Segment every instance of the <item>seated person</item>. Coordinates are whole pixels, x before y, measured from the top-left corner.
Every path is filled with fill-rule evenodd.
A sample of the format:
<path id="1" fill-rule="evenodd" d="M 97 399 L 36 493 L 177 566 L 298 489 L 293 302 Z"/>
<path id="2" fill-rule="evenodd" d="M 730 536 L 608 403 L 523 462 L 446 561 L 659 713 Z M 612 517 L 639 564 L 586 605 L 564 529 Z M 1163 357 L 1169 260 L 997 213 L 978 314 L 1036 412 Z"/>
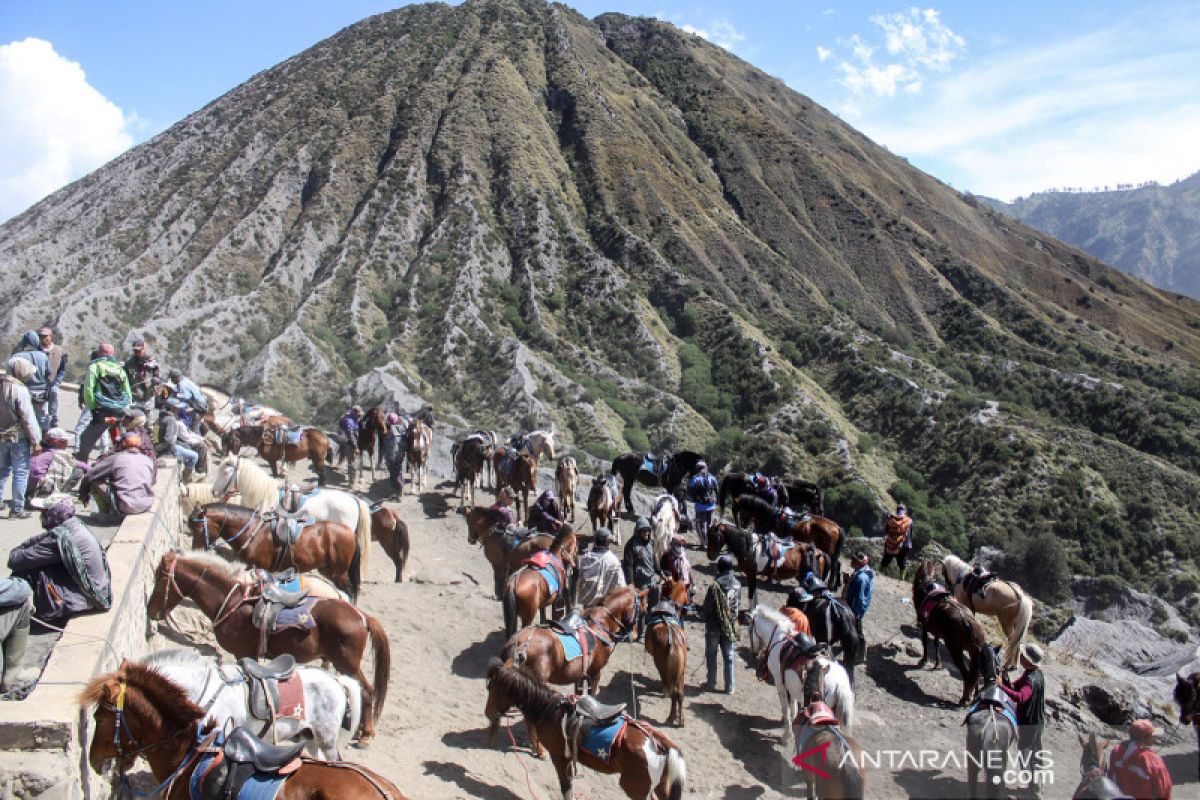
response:
<path id="1" fill-rule="evenodd" d="M 497 502 L 490 507 L 500 518 L 500 524 L 506 526 L 511 526 L 516 524 L 516 517 L 512 507 L 515 498 L 512 490 L 508 487 L 502 487 L 497 494 Z"/>
<path id="2" fill-rule="evenodd" d="M 201 437 L 191 432 L 180 421 L 179 415 L 185 406 L 181 401 L 174 399 L 167 399 L 158 422 L 160 433 L 156 450 L 158 455 L 172 455 L 184 466 L 182 480 L 186 482 L 192 480 L 195 471 L 206 471 L 207 459 L 207 445 Z"/>
<path id="3" fill-rule="evenodd" d="M 8 692 L 15 688 L 16 669 L 24 655 L 28 640 L 31 615 L 33 609 L 32 592 L 28 584 L 19 578 L 7 577 L 0 577 L 0 659 L 2 659 L 3 671 L 0 675 L 0 692 Z"/>
<path id="4" fill-rule="evenodd" d="M 35 616 L 47 622 L 59 624 L 77 614 L 97 610 L 107 610 L 112 604 L 109 567 L 102 547 L 90 531 L 75 515 L 75 508 L 69 500 L 64 500 L 41 512 L 41 523 L 45 531 L 26 540 L 11 551 L 7 564 L 15 576 L 27 581 L 33 591 Z"/>
<path id="5" fill-rule="evenodd" d="M 537 500 L 529 510 L 526 524 L 530 528 L 541 532 L 555 534 L 560 530 L 566 518 L 560 508 L 553 490 L 547 489 Z"/>
<path id="6" fill-rule="evenodd" d="M 69 448 L 68 436 L 62 428 L 52 428 L 45 434 L 45 449 L 30 459 L 30 471 L 27 489 L 27 504 L 40 506 L 39 498 L 45 498 L 70 491 L 88 470 L 89 464 L 75 460 Z"/>
<path id="7" fill-rule="evenodd" d="M 118 449 L 104 456 L 93 465 L 80 483 L 79 499 L 85 506 L 89 500 L 94 498 L 101 514 L 120 516 L 147 512 L 151 507 L 154 499 L 153 490 L 155 475 L 155 461 L 142 453 L 140 436 L 134 433 L 126 433 L 121 439 Z"/>

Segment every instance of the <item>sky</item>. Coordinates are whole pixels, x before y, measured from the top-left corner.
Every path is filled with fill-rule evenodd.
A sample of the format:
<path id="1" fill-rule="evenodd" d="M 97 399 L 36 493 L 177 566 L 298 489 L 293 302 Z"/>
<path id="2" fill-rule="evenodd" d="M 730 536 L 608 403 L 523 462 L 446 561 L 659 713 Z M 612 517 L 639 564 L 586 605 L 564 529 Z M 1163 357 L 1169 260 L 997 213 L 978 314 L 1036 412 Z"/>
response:
<path id="1" fill-rule="evenodd" d="M 1200 15 L 1193 0 L 1130 4 L 1113 0 L 903 2 L 811 0 L 685 2 L 681 0 L 574 0 L 568 4 L 589 17 L 608 11 L 661 18 L 734 53 L 823 105 L 891 151 L 960 190 L 1007 200 L 1049 189 L 1115 187 L 1153 180 L 1166 184 L 1200 171 Z M 158 133 L 244 81 L 362 18 L 406 4 L 371 0 L 0 0 L 0 222 Z"/>

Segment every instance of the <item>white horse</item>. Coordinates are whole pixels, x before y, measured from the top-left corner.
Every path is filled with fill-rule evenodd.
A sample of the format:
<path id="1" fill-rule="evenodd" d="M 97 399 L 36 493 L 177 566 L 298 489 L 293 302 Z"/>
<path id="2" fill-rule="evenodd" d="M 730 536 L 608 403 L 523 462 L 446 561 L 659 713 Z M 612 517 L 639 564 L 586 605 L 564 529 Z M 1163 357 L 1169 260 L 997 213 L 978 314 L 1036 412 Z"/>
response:
<path id="1" fill-rule="evenodd" d="M 223 499 L 214 492 L 210 484 L 206 482 L 180 483 L 180 506 L 182 514 L 186 518 L 198 507 L 217 502 L 227 502 L 237 505 L 241 505 L 241 497 L 235 494 L 227 499 Z"/>
<path id="2" fill-rule="evenodd" d="M 279 506 L 281 485 L 256 463 L 246 457 L 229 455 L 214 469 L 213 490 L 218 498 L 240 492 L 243 505 L 263 512 L 275 509 Z M 356 532 L 361 562 L 361 575 L 366 575 L 370 557 L 372 533 L 371 512 L 366 502 L 350 492 L 322 487 L 304 501 L 303 508 L 314 521 L 332 521 L 344 524 Z"/>
<path id="3" fill-rule="evenodd" d="M 971 565 L 951 553 L 943 558 L 943 577 L 953 592 L 956 599 L 977 614 L 984 614 L 996 617 L 1007 639 L 1004 650 L 1003 669 L 1015 668 L 1019 658 L 1021 644 L 1027 632 L 1033 614 L 1033 600 L 1019 585 L 1011 581 L 998 579 L 991 582 L 986 586 L 981 597 L 967 590 L 963 580 L 974 571 Z"/>
<path id="4" fill-rule="evenodd" d="M 317 667 L 297 665 L 295 669 L 303 684 L 305 720 L 298 720 L 287 717 L 276 717 L 274 721 L 255 717 L 249 707 L 246 675 L 238 665 L 219 665 L 213 660 L 187 650 L 170 650 L 154 653 L 144 659 L 143 665 L 152 668 L 184 690 L 191 701 L 206 711 L 209 717 L 228 731 L 245 724 L 255 733 L 265 737 L 269 729 L 275 742 L 291 740 L 311 730 L 312 737 L 305 748 L 314 758 L 340 761 L 339 734 L 349 706 L 350 731 L 357 731 L 362 711 L 361 688 L 356 680 L 347 676 L 336 676 Z"/>
<path id="5" fill-rule="evenodd" d="M 675 535 L 678 530 L 680 509 L 677 501 L 671 494 L 662 494 L 655 501 L 650 519 L 653 531 L 652 538 L 654 545 L 656 563 L 660 561 L 670 544 L 671 537 Z"/>
<path id="6" fill-rule="evenodd" d="M 791 621 L 782 614 L 764 605 L 758 605 L 750 617 L 750 647 L 752 655 L 758 660 L 766 650 L 768 667 L 778 695 L 783 723 L 783 732 L 780 740 L 784 753 L 790 753 L 794 746 L 792 725 L 800 706 L 805 704 L 804 689 L 806 675 L 791 669 L 784 670 L 779 662 L 782 642 L 794 635 L 794 627 Z M 824 701 L 832 710 L 846 733 L 850 733 L 854 723 L 854 695 L 848 674 L 838 662 L 824 655 L 809 663 L 824 670 Z"/>
<path id="7" fill-rule="evenodd" d="M 556 443 L 554 430 L 536 430 L 525 435 L 524 447 L 520 452 L 527 454 L 538 460 L 545 457 L 556 461 L 555 450 Z"/>

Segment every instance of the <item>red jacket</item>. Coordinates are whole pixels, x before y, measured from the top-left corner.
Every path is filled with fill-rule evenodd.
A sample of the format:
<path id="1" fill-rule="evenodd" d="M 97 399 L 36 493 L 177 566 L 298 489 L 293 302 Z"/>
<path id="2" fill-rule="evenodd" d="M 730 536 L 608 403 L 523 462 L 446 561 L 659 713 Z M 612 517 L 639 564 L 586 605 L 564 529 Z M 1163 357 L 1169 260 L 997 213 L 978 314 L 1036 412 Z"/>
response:
<path id="1" fill-rule="evenodd" d="M 1172 791 L 1172 783 L 1170 775 L 1161 757 L 1157 753 L 1139 746 L 1131 740 L 1122 743 L 1115 748 L 1111 756 L 1109 773 L 1123 792 L 1139 800 L 1170 800 Z"/>

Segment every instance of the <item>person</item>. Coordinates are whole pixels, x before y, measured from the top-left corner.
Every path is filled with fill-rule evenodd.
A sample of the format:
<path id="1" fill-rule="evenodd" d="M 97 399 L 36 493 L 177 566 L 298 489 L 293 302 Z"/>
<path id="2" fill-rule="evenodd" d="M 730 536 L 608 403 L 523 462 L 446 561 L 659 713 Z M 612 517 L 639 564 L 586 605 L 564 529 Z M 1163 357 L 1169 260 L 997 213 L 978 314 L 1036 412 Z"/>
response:
<path id="1" fill-rule="evenodd" d="M 73 616 L 89 611 L 105 611 L 111 606 L 111 583 L 109 566 L 103 549 L 92 533 L 75 515 L 75 509 L 70 500 L 62 500 L 41 513 L 41 522 L 44 532 L 27 539 L 10 552 L 7 564 L 15 576 L 27 581 L 33 591 L 35 617 L 40 621 L 59 625 Z"/>
<path id="2" fill-rule="evenodd" d="M 189 414 L 189 429 L 198 433 L 202 419 L 202 415 L 208 411 L 208 401 L 198 385 L 189 378 L 183 375 L 179 369 L 173 367 L 169 372 L 169 381 L 175 398 L 185 403 L 192 413 Z"/>
<path id="3" fill-rule="evenodd" d="M 52 380 L 50 364 L 47 354 L 42 350 L 38 334 L 32 330 L 25 333 L 17 350 L 13 352 L 13 357 L 27 361 L 35 367 L 35 373 L 24 383 L 29 392 L 39 426 L 43 431 L 49 429 L 48 415 L 49 391 Z"/>
<path id="4" fill-rule="evenodd" d="M 406 454 L 406 448 L 402 445 L 405 439 L 406 431 L 397 412 L 391 410 L 385 417 L 385 432 L 383 440 L 383 458 L 388 470 L 389 476 L 393 491 L 392 499 L 399 500 L 403 492 L 404 484 L 403 471 Z"/>
<path id="5" fill-rule="evenodd" d="M 776 488 L 773 483 L 767 476 L 760 473 L 755 473 L 751 482 L 753 493 L 765 502 L 772 506 L 776 506 L 778 497 Z"/>
<path id="6" fill-rule="evenodd" d="M 552 488 L 543 492 L 529 509 L 527 516 L 526 525 L 530 528 L 545 533 L 555 534 L 563 527 L 565 520 L 565 515 L 562 511 Z"/>
<path id="7" fill-rule="evenodd" d="M 516 518 L 512 506 L 515 499 L 513 492 L 509 487 L 502 487 L 497 493 L 497 497 L 496 502 L 489 508 L 496 513 L 500 519 L 500 524 L 506 526 L 511 526 L 516 524 Z"/>
<path id="8" fill-rule="evenodd" d="M 0 382 L 0 501 L 10 473 L 12 474 L 12 493 L 9 518 L 26 519 L 32 515 L 25 508 L 31 456 L 41 452 L 42 433 L 26 382 L 35 378 L 36 368 L 31 361 L 14 356 L 7 364 L 7 373 Z"/>
<path id="9" fill-rule="evenodd" d="M 134 433 L 127 433 L 123 437 L 117 450 L 104 456 L 95 463 L 81 482 L 79 499 L 85 506 L 90 499 L 94 499 L 101 514 L 114 517 L 143 513 L 150 509 L 154 501 L 153 488 L 155 469 L 154 460 L 141 453 L 141 437 Z"/>
<path id="10" fill-rule="evenodd" d="M 1150 720 L 1140 719 L 1134 721 L 1130 727 L 1130 739 L 1118 745 L 1111 754 L 1109 765 L 1109 776 L 1116 782 L 1123 793 L 1139 800 L 1150 798 L 1154 800 L 1171 800 L 1173 784 L 1170 774 L 1161 756 L 1151 749 L 1156 739 L 1162 732 L 1154 727 Z"/>
<path id="11" fill-rule="evenodd" d="M 344 440 L 345 457 L 347 466 L 348 479 L 352 484 L 356 479 L 358 474 L 360 461 L 360 453 L 358 445 L 363 413 L 362 407 L 356 404 L 346 411 L 338 421 L 338 430 Z"/>
<path id="12" fill-rule="evenodd" d="M 110 418 L 123 418 L 125 408 L 130 405 L 132 399 L 129 381 L 124 369 L 115 359 L 113 345 L 103 342 L 97 350 L 97 355 L 89 364 L 81 387 L 84 404 L 91 414 L 89 423 L 79 436 L 76 457 L 82 461 L 87 461 L 96 442 L 107 432 Z"/>
<path id="13" fill-rule="evenodd" d="M 623 569 L 626 582 L 638 592 L 648 590 L 646 604 L 644 608 L 639 606 L 635 641 L 640 641 L 646 608 L 653 608 L 658 602 L 658 581 L 660 573 L 656 560 L 653 543 L 651 539 L 652 527 L 649 521 L 644 517 L 639 517 L 635 523 L 634 534 L 626 544 L 623 555 Z"/>
<path id="14" fill-rule="evenodd" d="M 859 551 L 850 559 L 850 564 L 854 571 L 847 582 L 844 594 L 847 604 L 855 616 L 855 624 L 859 637 L 863 644 L 860 650 L 860 658 L 865 659 L 865 640 L 863 632 L 863 620 L 871 602 L 875 575 L 874 571 L 869 564 L 869 558 L 864 552 Z"/>
<path id="15" fill-rule="evenodd" d="M 430 404 L 426 404 L 415 416 L 419 419 L 432 430 L 435 423 L 434 407 Z"/>
<path id="16" fill-rule="evenodd" d="M 19 578 L 11 577 L 0 577 L 0 652 L 0 658 L 3 664 L 3 672 L 0 676 L 0 693 L 10 693 L 16 688 L 15 684 L 17 669 L 25 653 L 28 641 L 31 617 L 33 609 L 32 594 L 29 584 Z"/>
<path id="17" fill-rule="evenodd" d="M 695 465 L 696 473 L 688 483 L 687 492 L 688 499 L 693 503 L 694 521 L 697 534 L 701 548 L 707 548 L 707 533 L 717 502 L 718 483 L 715 477 L 708 472 L 706 462 L 700 461 Z"/>
<path id="18" fill-rule="evenodd" d="M 133 402 L 148 413 L 154 407 L 157 390 L 162 384 L 160 365 L 147 351 L 145 340 L 139 337 L 132 342 L 131 355 L 126 361 L 124 366 L 130 385 Z"/>
<path id="19" fill-rule="evenodd" d="M 1009 685 L 1006 678 L 998 685 L 1016 705 L 1016 714 L 1019 727 L 1018 746 L 1027 769 L 1036 771 L 1043 768 L 1041 754 L 1041 742 L 1045 719 L 1044 678 L 1040 666 L 1044 658 L 1043 650 L 1035 644 L 1023 644 L 1019 661 L 1024 671 L 1016 681 Z"/>
<path id="20" fill-rule="evenodd" d="M 165 411 L 159 418 L 159 434 L 156 455 L 172 455 L 185 466 L 180 480 L 190 482 L 193 478 L 200 456 L 198 452 L 185 444 L 180 435 L 185 430 L 179 421 L 179 413 L 184 404 L 175 398 L 166 400 Z"/>
<path id="21" fill-rule="evenodd" d="M 610 591 L 627 585 L 624 576 L 620 560 L 610 549 L 612 534 L 608 528 L 602 526 L 596 530 L 591 549 L 580 555 L 576 585 L 575 604 L 586 608 L 599 603 Z"/>
<path id="22" fill-rule="evenodd" d="M 65 377 L 68 363 L 68 356 L 61 346 L 53 342 L 53 330 L 48 327 L 42 327 L 38 332 L 40 349 L 46 354 L 49 364 L 49 373 L 50 381 L 47 397 L 47 418 L 46 429 L 59 427 L 59 419 L 58 412 L 60 387 Z"/>
<path id="23" fill-rule="evenodd" d="M 729 555 L 722 555 L 718 560 L 718 576 L 707 592 L 702 609 L 702 616 L 705 622 L 705 639 L 707 678 L 704 688 L 709 691 L 716 689 L 717 655 L 719 649 L 723 657 L 725 676 L 725 693 L 732 694 L 735 688 L 734 661 L 734 644 L 738 638 L 737 622 L 740 603 L 741 585 L 734 573 L 734 561 Z"/>
<path id="24" fill-rule="evenodd" d="M 684 549 L 685 539 L 682 535 L 675 534 L 672 538 L 668 548 L 664 553 L 659 564 L 660 571 L 663 575 L 687 586 L 690 595 L 692 584 L 692 580 L 690 572 L 691 566 Z"/>
<path id="25" fill-rule="evenodd" d="M 795 633 L 803 633 L 811 636 L 811 625 L 804 610 L 807 604 L 813 599 L 806 589 L 799 586 L 793 588 L 789 593 L 784 605 L 780 607 L 780 612 L 792 622 Z"/>
<path id="26" fill-rule="evenodd" d="M 881 571 L 885 570 L 892 561 L 896 561 L 899 571 L 900 580 L 905 580 L 906 561 L 913 547 L 913 520 L 908 514 L 905 505 L 899 504 L 894 514 L 889 514 L 885 524 L 884 554 L 880 567 Z"/>
<path id="27" fill-rule="evenodd" d="M 30 469 L 27 487 L 27 504 L 36 499 L 47 498 L 68 491 L 76 485 L 88 468 L 88 464 L 76 460 L 68 449 L 68 434 L 60 428 L 51 428 L 45 435 L 45 448 L 38 454 L 33 456 L 30 461 Z"/>

